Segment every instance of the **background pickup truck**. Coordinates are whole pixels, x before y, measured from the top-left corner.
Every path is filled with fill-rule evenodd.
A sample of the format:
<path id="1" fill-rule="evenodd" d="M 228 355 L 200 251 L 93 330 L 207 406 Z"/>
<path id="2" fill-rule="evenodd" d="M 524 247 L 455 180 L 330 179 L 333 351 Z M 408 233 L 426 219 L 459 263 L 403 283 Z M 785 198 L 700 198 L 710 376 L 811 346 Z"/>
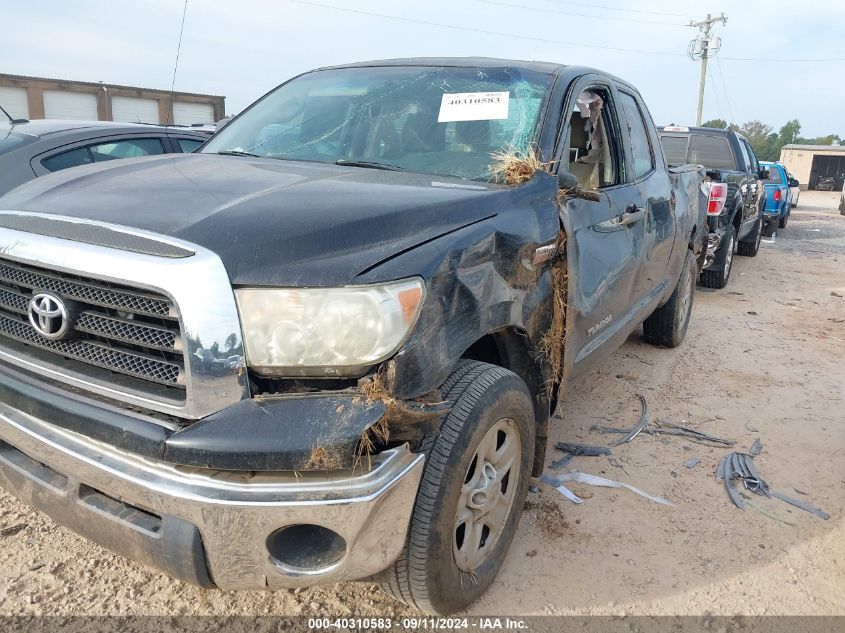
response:
<path id="1" fill-rule="evenodd" d="M 762 162 L 761 167 L 769 172 L 769 176 L 764 182 L 764 194 L 765 198 L 763 220 L 763 235 L 770 236 L 774 234 L 778 228 L 786 228 L 791 211 L 795 205 L 792 197 L 799 183 L 789 175 L 785 167 L 781 163 Z"/>
<path id="2" fill-rule="evenodd" d="M 669 165 L 690 163 L 705 166 L 708 175 L 709 201 L 707 210 L 709 231 L 707 254 L 700 280 L 702 286 L 721 289 L 727 285 L 732 267 L 734 254 L 752 257 L 757 254 L 762 236 L 764 199 L 762 181 L 768 178 L 768 172 L 761 168 L 754 152 L 747 140 L 740 134 L 731 130 L 674 126 L 660 128 L 660 140 Z"/>
<path id="3" fill-rule="evenodd" d="M 39 178 L 0 199 L 0 485 L 83 535 L 189 582 L 229 589 L 263 589 L 372 578 L 397 598 L 426 612 L 447 613 L 466 606 L 485 590 L 500 568 L 518 523 L 530 477 L 542 473 L 549 418 L 565 390 L 642 325 L 646 341 L 665 346 L 679 346 L 687 330 L 706 229 L 699 167 L 667 168 L 651 118 L 635 87 L 599 71 L 548 63 L 482 59 L 413 59 L 357 64 L 305 73 L 270 92 L 215 135 L 199 152 L 83 166 Z"/>

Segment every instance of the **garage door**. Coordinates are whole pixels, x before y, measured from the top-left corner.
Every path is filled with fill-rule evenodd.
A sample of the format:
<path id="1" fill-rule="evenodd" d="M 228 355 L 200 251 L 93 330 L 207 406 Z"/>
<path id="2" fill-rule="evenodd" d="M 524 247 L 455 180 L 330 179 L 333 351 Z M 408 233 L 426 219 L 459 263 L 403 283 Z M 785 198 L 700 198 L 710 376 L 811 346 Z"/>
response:
<path id="1" fill-rule="evenodd" d="M 28 108 L 27 93 L 24 88 L 10 87 L 4 87 L 0 86 L 0 105 L 14 118 L 29 118 Z M 5 119 L 1 114 L 0 119 Z"/>
<path id="2" fill-rule="evenodd" d="M 113 96 L 111 101 L 112 107 L 112 121 L 121 122 L 159 123 L 159 112 L 157 100 L 132 97 Z"/>
<path id="3" fill-rule="evenodd" d="M 180 102 L 174 102 L 174 123 L 178 125 L 190 125 L 196 123 L 214 123 L 214 112 L 212 104 L 207 104 Z"/>
<path id="4" fill-rule="evenodd" d="M 52 119 L 98 120 L 96 95 L 92 94 L 61 91 L 43 91 L 44 101 L 45 118 Z"/>

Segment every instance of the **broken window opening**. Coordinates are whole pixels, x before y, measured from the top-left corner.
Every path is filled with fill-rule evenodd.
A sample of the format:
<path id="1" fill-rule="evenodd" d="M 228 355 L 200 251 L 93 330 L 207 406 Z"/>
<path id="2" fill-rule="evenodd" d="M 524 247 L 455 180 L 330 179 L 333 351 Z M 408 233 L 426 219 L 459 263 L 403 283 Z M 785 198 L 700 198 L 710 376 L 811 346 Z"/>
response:
<path id="1" fill-rule="evenodd" d="M 613 140 L 614 125 L 610 113 L 608 92 L 599 87 L 592 87 L 579 93 L 570 118 L 569 172 L 577 177 L 579 189 L 592 190 L 617 184 L 619 180 L 619 168 Z"/>

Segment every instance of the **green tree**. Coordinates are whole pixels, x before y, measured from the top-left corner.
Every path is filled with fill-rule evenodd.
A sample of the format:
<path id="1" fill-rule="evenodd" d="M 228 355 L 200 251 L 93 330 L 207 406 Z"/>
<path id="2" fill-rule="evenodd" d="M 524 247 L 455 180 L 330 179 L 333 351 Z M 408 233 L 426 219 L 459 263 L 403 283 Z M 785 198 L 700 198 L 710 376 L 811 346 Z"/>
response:
<path id="1" fill-rule="evenodd" d="M 747 138 L 759 160 L 776 160 L 779 156 L 779 150 L 775 148 L 778 136 L 773 131 L 772 127 L 756 120 L 744 123 L 739 129 L 739 132 Z"/>
<path id="2" fill-rule="evenodd" d="M 721 129 L 728 129 L 728 122 L 723 119 L 717 118 L 706 121 L 702 123 L 702 127 L 707 127 Z"/>
<path id="3" fill-rule="evenodd" d="M 834 140 L 841 140 L 841 137 L 837 134 L 831 134 L 826 136 L 811 138 L 804 139 L 802 138 L 797 141 L 803 144 L 820 145 L 832 145 Z"/>
<path id="4" fill-rule="evenodd" d="M 796 119 L 794 119 L 789 121 L 780 128 L 778 135 L 779 150 L 785 145 L 795 143 L 800 136 L 801 123 Z"/>

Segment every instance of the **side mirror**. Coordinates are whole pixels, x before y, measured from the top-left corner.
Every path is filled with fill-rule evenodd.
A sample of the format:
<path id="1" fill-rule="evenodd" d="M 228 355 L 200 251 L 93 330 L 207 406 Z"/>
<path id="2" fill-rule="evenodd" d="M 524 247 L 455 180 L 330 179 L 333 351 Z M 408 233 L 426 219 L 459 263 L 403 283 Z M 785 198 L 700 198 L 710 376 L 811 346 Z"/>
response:
<path id="1" fill-rule="evenodd" d="M 760 169 L 758 172 L 758 178 L 761 180 L 765 180 L 769 179 L 770 175 L 770 171 L 767 169 Z"/>
<path id="2" fill-rule="evenodd" d="M 561 171 L 558 175 L 558 185 L 559 189 L 564 190 L 572 190 L 577 189 L 578 185 L 577 177 L 571 173 L 566 171 Z"/>
<path id="3" fill-rule="evenodd" d="M 800 185 L 799 181 L 798 180 L 794 178 L 790 178 L 788 181 L 788 186 L 791 188 L 799 187 Z"/>

